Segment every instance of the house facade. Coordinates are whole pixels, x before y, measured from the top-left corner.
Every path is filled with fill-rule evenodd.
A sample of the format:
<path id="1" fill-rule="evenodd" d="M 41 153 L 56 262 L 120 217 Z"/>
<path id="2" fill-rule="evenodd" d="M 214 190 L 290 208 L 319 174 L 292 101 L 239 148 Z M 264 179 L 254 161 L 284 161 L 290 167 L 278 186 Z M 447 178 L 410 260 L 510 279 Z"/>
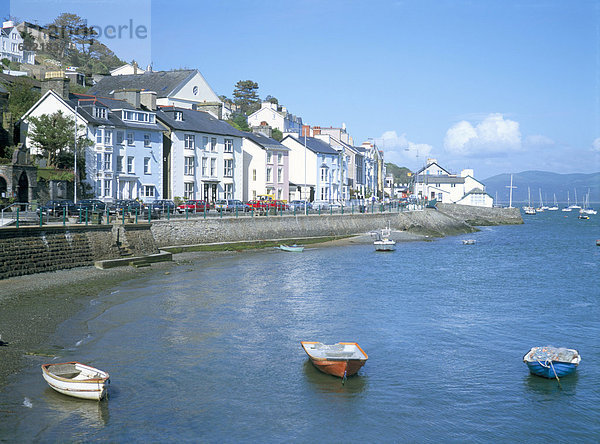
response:
<path id="1" fill-rule="evenodd" d="M 327 203 L 343 201 L 343 178 L 346 174 L 343 154 L 337 151 L 324 141 L 314 137 L 292 136 L 288 135 L 280 142 L 290 149 L 289 159 L 290 171 L 290 198 Z"/>
<path id="2" fill-rule="evenodd" d="M 34 64 L 35 60 L 34 51 L 25 51 L 23 47 L 24 41 L 18 29 L 12 21 L 5 21 L 0 32 L 0 58 L 5 58 L 11 61 L 21 63 Z"/>
<path id="3" fill-rule="evenodd" d="M 269 102 L 262 102 L 260 109 L 248 116 L 247 120 L 250 127 L 257 127 L 267 125 L 272 128 L 276 128 L 283 133 L 299 133 L 302 128 L 302 119 L 288 112 L 286 108 L 277 104 Z"/>
<path id="4" fill-rule="evenodd" d="M 243 144 L 243 160 L 244 191 L 242 197 L 244 201 L 254 200 L 261 195 L 269 195 L 278 200 L 286 201 L 290 199 L 289 168 L 289 148 L 273 139 L 262 134 L 256 133 L 245 133 Z"/>
<path id="5" fill-rule="evenodd" d="M 164 183 L 163 194 L 168 198 L 201 199 L 211 202 L 221 199 L 242 199 L 244 188 L 242 144 L 244 133 L 217 119 L 209 113 L 185 108 L 171 106 L 158 108 L 157 117 L 164 130 L 164 158 L 163 171 Z"/>
<path id="6" fill-rule="evenodd" d="M 120 199 L 139 199 L 147 203 L 163 198 L 162 191 L 162 129 L 156 122 L 156 113 L 135 106 L 127 100 L 111 99 L 89 95 L 71 94 L 63 97 L 53 90 L 49 90 L 41 98 L 22 118 L 21 131 L 21 138 L 33 154 L 39 153 L 29 137 L 30 117 L 61 111 L 65 116 L 76 116 L 78 125 L 84 128 L 83 135 L 93 142 L 93 146 L 85 148 L 84 152 L 86 168 L 84 183 L 95 197 L 107 203 Z"/>
<path id="7" fill-rule="evenodd" d="M 453 174 L 438 164 L 436 159 L 427 159 L 426 166 L 417 171 L 413 176 L 413 193 L 420 198 L 431 200 L 436 199 L 438 202 L 491 207 L 493 206 L 493 199 L 485 191 L 485 185 L 473 177 L 473 169 L 468 169 L 462 170 L 460 175 Z"/>

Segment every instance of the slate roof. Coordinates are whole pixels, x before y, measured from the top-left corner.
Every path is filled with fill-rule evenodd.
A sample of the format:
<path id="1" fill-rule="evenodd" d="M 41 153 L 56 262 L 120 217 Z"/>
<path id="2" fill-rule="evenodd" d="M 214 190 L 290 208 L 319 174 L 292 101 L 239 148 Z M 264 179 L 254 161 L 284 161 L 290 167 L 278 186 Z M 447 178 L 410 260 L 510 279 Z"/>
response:
<path id="1" fill-rule="evenodd" d="M 103 96 L 112 95 L 115 90 L 126 89 L 139 89 L 157 92 L 157 98 L 162 98 L 166 97 L 173 91 L 183 83 L 191 78 L 196 74 L 197 70 L 176 70 L 170 71 L 146 72 L 142 74 L 136 74 L 113 76 L 107 76 L 103 78 L 94 86 L 89 90 L 90 94 Z"/>
<path id="2" fill-rule="evenodd" d="M 107 119 L 98 118 L 91 114 L 91 105 L 97 103 L 106 107 L 110 110 L 120 109 L 137 110 L 134 106 L 123 100 L 80 94 L 69 94 L 69 100 L 65 101 L 74 109 L 78 104 L 78 113 L 88 122 L 95 125 L 113 125 L 117 127 L 125 127 L 139 129 L 162 130 L 157 124 L 123 121 L 114 112 L 107 112 Z"/>
<path id="3" fill-rule="evenodd" d="M 240 131 L 227 123 L 212 116 L 210 113 L 189 109 L 170 106 L 171 107 L 161 107 L 157 110 L 156 117 L 162 122 L 170 128 L 176 130 L 200 132 L 204 133 L 240 137 L 245 137 L 248 133 Z M 183 112 L 183 121 L 175 120 L 174 111 L 179 111 Z"/>
<path id="4" fill-rule="evenodd" d="M 268 137 L 262 134 L 252 133 L 244 133 L 244 137 L 251 140 L 266 149 L 271 149 L 283 151 L 289 151 L 289 148 L 274 139 Z"/>
<path id="5" fill-rule="evenodd" d="M 306 147 L 312 151 L 319 154 L 324 154 L 337 155 L 340 153 L 334 149 L 327 143 L 319 139 L 312 137 L 306 137 Z M 292 136 L 287 136 L 283 139 L 291 138 L 301 145 L 304 146 L 305 137 L 295 138 Z"/>

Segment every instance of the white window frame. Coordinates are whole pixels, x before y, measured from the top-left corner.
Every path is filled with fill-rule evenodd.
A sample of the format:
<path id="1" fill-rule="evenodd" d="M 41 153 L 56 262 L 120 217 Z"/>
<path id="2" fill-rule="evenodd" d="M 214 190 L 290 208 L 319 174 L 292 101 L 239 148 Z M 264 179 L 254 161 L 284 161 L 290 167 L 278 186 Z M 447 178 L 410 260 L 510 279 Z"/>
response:
<path id="1" fill-rule="evenodd" d="M 104 133 L 104 145 L 107 146 L 111 146 L 112 144 L 112 131 L 110 130 L 106 130 L 105 128 Z"/>
<path id="2" fill-rule="evenodd" d="M 204 157 L 202 159 L 202 176 L 207 176 L 207 159 L 208 158 Z"/>
<path id="3" fill-rule="evenodd" d="M 151 164 L 150 159 L 149 157 L 145 157 L 144 160 L 144 174 L 146 175 L 150 175 L 151 173 Z"/>
<path id="4" fill-rule="evenodd" d="M 233 159 L 224 159 L 224 177 L 233 177 Z"/>
<path id="5" fill-rule="evenodd" d="M 146 197 L 154 197 L 155 193 L 155 186 L 153 185 L 143 185 L 143 196 Z"/>
<path id="6" fill-rule="evenodd" d="M 279 183 L 283 183 L 283 169 L 282 167 L 278 167 L 277 170 L 277 182 Z"/>
<path id="7" fill-rule="evenodd" d="M 216 137 L 211 137 L 210 144 L 210 150 L 211 152 L 215 152 L 217 151 L 217 147 L 218 141 Z"/>
<path id="8" fill-rule="evenodd" d="M 231 200 L 232 198 L 233 200 L 233 184 L 224 184 L 224 189 L 225 199 Z"/>
<path id="9" fill-rule="evenodd" d="M 234 144 L 233 143 L 233 139 L 225 138 L 224 141 L 224 152 L 227 153 L 233 153 L 234 150 L 233 149 Z"/>
<path id="10" fill-rule="evenodd" d="M 104 179 L 103 196 L 108 197 L 109 197 L 113 194 L 111 192 L 112 190 L 112 179 Z"/>
<path id="11" fill-rule="evenodd" d="M 195 135 L 191 134 L 184 134 L 184 148 L 187 149 L 195 149 Z"/>
<path id="12" fill-rule="evenodd" d="M 271 167 L 267 167 L 266 172 L 266 181 L 267 183 L 271 183 L 272 181 L 272 169 Z"/>
<path id="13" fill-rule="evenodd" d="M 103 158 L 103 170 L 106 171 L 112 171 L 112 153 L 104 153 Z"/>
<path id="14" fill-rule="evenodd" d="M 134 156 L 128 156 L 127 159 L 127 173 L 130 174 L 134 174 L 135 170 L 134 165 Z"/>
<path id="15" fill-rule="evenodd" d="M 194 198 L 194 183 L 192 182 L 184 182 L 184 199 L 189 200 Z"/>
<path id="16" fill-rule="evenodd" d="M 194 174 L 194 160 L 195 160 L 193 156 L 185 156 L 184 159 L 184 175 L 191 176 L 195 175 Z"/>
<path id="17" fill-rule="evenodd" d="M 127 144 L 128 146 L 132 146 L 135 144 L 135 140 L 134 133 L 132 132 L 127 132 Z"/>
<path id="18" fill-rule="evenodd" d="M 217 171 L 216 160 L 215 158 L 211 158 L 210 161 L 210 177 L 216 177 Z"/>
<path id="19" fill-rule="evenodd" d="M 149 133 L 144 133 L 144 147 L 151 147 L 151 134 Z"/>

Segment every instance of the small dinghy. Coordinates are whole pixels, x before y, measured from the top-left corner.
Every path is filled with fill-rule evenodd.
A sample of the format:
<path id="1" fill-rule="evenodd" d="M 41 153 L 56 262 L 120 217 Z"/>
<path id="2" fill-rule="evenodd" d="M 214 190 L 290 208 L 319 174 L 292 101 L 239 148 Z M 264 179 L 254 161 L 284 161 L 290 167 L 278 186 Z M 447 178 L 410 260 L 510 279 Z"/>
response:
<path id="1" fill-rule="evenodd" d="M 279 249 L 283 251 L 292 252 L 301 252 L 304 250 L 304 246 L 302 246 L 294 244 L 294 245 L 289 246 L 287 245 L 280 245 Z"/>
<path id="2" fill-rule="evenodd" d="M 391 234 L 391 229 L 389 227 L 370 233 L 377 238 L 374 242 L 375 251 L 394 251 L 395 249 L 396 242 L 390 238 Z"/>
<path id="3" fill-rule="evenodd" d="M 524 356 L 523 361 L 528 367 L 531 373 L 540 376 L 553 379 L 565 376 L 574 372 L 581 360 L 581 358 L 577 350 L 564 348 L 559 348 L 551 346 L 546 346 L 542 347 L 534 347 Z"/>
<path id="4" fill-rule="evenodd" d="M 106 396 L 106 387 L 109 382 L 109 374 L 101 370 L 76 362 L 66 362 L 68 363 L 46 364 L 42 365 L 42 372 L 44 378 L 51 388 L 63 394 L 83 399 L 100 400 Z"/>
<path id="5" fill-rule="evenodd" d="M 331 345 L 327 345 L 319 342 L 302 341 L 301 345 L 315 367 L 325 373 L 342 378 L 353 375 L 366 363 L 368 356 L 357 343 L 343 342 Z"/>
<path id="6" fill-rule="evenodd" d="M 476 242 L 476 240 L 474 239 L 465 239 L 461 242 L 465 245 L 474 245 Z"/>

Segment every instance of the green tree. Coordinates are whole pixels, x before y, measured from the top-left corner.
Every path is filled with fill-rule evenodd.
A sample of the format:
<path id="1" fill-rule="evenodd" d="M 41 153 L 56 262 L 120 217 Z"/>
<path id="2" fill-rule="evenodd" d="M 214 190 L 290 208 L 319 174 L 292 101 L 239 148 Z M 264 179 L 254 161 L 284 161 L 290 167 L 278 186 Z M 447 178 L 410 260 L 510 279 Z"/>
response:
<path id="1" fill-rule="evenodd" d="M 14 122 L 20 119 L 28 109 L 32 107 L 40 97 L 40 94 L 34 89 L 31 80 L 24 78 L 17 78 L 8 87 L 9 94 L 8 109 L 12 116 Z"/>
<path id="2" fill-rule="evenodd" d="M 240 107 L 241 112 L 248 115 L 260 108 L 260 101 L 258 94 L 259 84 L 251 80 L 247 80 L 243 81 L 241 80 L 236 83 L 233 93 L 234 99 L 234 104 Z"/>
<path id="3" fill-rule="evenodd" d="M 29 118 L 30 128 L 28 134 L 33 146 L 41 150 L 47 160 L 47 166 L 58 168 L 68 168 L 73 167 L 73 161 L 75 126 L 75 119 L 69 116 L 65 116 L 61 110 L 49 115 L 47 114 Z M 84 136 L 79 136 L 77 142 L 78 153 L 82 153 L 85 148 L 93 145 L 93 142 Z M 78 133 L 85 127 L 79 126 Z"/>
<path id="4" fill-rule="evenodd" d="M 278 105 L 278 99 L 270 95 L 267 95 L 267 97 L 265 99 L 266 102 L 270 102 L 270 103 Z"/>
<path id="5" fill-rule="evenodd" d="M 240 113 L 236 113 L 227 122 L 235 128 L 241 131 L 250 132 L 251 130 L 249 126 L 248 127 L 247 119 L 245 115 Z"/>
<path id="6" fill-rule="evenodd" d="M 278 141 L 281 141 L 283 138 L 283 134 L 279 129 L 275 128 L 273 128 L 272 133 L 272 138 Z"/>

